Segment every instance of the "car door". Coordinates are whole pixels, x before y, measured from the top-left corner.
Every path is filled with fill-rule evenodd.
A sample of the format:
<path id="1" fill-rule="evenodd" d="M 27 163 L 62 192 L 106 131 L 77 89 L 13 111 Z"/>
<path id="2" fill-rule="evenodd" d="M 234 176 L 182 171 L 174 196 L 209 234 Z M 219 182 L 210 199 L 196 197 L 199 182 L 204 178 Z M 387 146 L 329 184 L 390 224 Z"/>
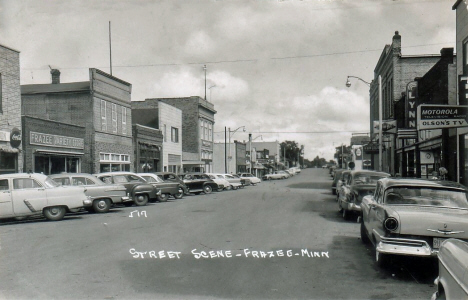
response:
<path id="1" fill-rule="evenodd" d="M 5 217 L 9 217 L 14 215 L 13 209 L 13 205 L 10 187 L 9 186 L 9 180 L 7 179 L 1 179 L 0 182 L 0 217 L 4 218 Z"/>
<path id="2" fill-rule="evenodd" d="M 369 203 L 368 214 L 368 231 L 371 235 L 375 231 L 379 232 L 379 234 L 382 234 L 381 230 L 382 226 L 381 225 L 383 221 L 384 216 L 383 203 L 383 187 L 380 185 L 378 185 L 376 191 L 373 201 Z"/>
<path id="3" fill-rule="evenodd" d="M 15 215 L 24 215 L 42 211 L 43 207 L 47 206 L 47 192 L 44 186 L 41 185 L 38 181 L 33 178 L 27 177 L 22 178 L 13 178 L 12 182 L 13 184 L 13 188 L 11 192 L 11 195 L 13 203 L 13 211 Z"/>

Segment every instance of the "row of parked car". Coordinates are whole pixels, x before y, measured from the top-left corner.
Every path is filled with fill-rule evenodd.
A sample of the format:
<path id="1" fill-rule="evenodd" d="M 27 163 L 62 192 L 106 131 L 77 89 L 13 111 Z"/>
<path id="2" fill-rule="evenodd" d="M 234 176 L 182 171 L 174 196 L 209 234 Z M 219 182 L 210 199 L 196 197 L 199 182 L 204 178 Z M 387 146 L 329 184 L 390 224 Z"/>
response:
<path id="1" fill-rule="evenodd" d="M 113 205 L 120 204 L 127 206 L 144 206 L 150 201 L 167 201 L 171 196 L 175 199 L 180 199 L 187 194 L 208 194 L 214 191 L 218 191 L 242 188 L 247 185 L 256 185 L 262 180 L 248 173 L 239 174 L 189 173 L 182 175 L 177 175 L 169 172 L 149 173 L 115 172 L 109 172 L 92 175 L 83 173 L 62 173 L 48 176 L 36 173 L 24 173 L 0 175 L 0 219 L 11 218 L 23 218 L 35 215 L 43 215 L 46 219 L 55 221 L 63 219 L 67 212 L 76 212 L 84 208 L 90 212 L 107 213 Z"/>
<path id="2" fill-rule="evenodd" d="M 354 214 L 360 224 L 360 234 L 362 242 L 373 246 L 375 253 L 375 261 L 378 266 L 383 267 L 388 266 L 395 256 L 415 256 L 424 258 L 439 257 L 439 277 L 434 281 L 438 288 L 431 299 L 468 299 L 468 188 L 456 182 L 413 178 L 393 178 L 387 173 L 365 170 L 357 171 L 334 169 L 329 172 L 334 178 L 332 185 L 332 191 L 336 196 L 338 208 L 344 219 L 350 219 Z"/>
<path id="3" fill-rule="evenodd" d="M 301 168 L 297 167 L 293 167 L 286 170 L 281 170 L 273 171 L 272 173 L 264 175 L 262 178 L 264 180 L 282 179 L 286 179 L 298 174 L 301 173 Z"/>

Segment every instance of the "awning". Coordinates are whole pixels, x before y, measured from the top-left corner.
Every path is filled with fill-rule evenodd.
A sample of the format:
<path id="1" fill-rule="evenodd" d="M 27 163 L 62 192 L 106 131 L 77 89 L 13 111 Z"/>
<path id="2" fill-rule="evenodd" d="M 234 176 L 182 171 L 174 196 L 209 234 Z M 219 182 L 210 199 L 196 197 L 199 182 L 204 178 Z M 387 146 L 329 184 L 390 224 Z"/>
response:
<path id="1" fill-rule="evenodd" d="M 260 163 L 256 163 L 253 167 L 255 169 L 266 169 L 264 165 Z"/>
<path id="2" fill-rule="evenodd" d="M 65 156 L 81 156 L 85 154 L 81 152 L 63 151 L 58 150 L 42 149 L 37 149 L 36 148 L 35 153 L 42 154 L 50 155 Z"/>
<path id="3" fill-rule="evenodd" d="M 203 161 L 195 161 L 183 160 L 182 163 L 184 165 L 205 165 L 205 162 Z"/>
<path id="4" fill-rule="evenodd" d="M 0 152 L 11 153 L 19 153 L 19 149 L 17 148 L 0 148 Z"/>

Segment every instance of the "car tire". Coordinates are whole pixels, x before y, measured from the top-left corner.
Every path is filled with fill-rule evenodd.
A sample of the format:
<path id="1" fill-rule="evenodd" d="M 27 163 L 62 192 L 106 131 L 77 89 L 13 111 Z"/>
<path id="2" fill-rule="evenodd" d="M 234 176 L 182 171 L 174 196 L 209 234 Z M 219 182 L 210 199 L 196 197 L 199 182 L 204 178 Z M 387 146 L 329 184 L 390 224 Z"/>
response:
<path id="1" fill-rule="evenodd" d="M 332 194 L 334 195 L 338 194 L 337 193 L 335 189 L 332 189 Z"/>
<path id="2" fill-rule="evenodd" d="M 93 201 L 93 208 L 94 212 L 99 213 L 107 213 L 110 209 L 111 203 L 109 199 L 98 199 Z"/>
<path id="3" fill-rule="evenodd" d="M 205 185 L 203 188 L 203 192 L 206 194 L 208 194 L 212 193 L 213 189 L 210 185 Z"/>
<path id="4" fill-rule="evenodd" d="M 163 193 L 165 194 L 162 194 L 157 196 L 158 201 L 163 202 L 167 202 L 169 197 L 169 194 Z"/>
<path id="5" fill-rule="evenodd" d="M 147 195 L 145 194 L 139 194 L 134 196 L 134 202 L 136 206 L 143 206 L 147 205 L 148 201 L 149 200 Z"/>
<path id="6" fill-rule="evenodd" d="M 370 244 L 370 240 L 366 232 L 364 223 L 361 215 L 361 220 L 360 231 L 361 239 L 362 243 L 366 244 Z"/>
<path id="7" fill-rule="evenodd" d="M 237 190 L 239 188 L 236 186 L 232 186 L 232 187 L 233 190 Z"/>
<path id="8" fill-rule="evenodd" d="M 47 207 L 43 209 L 43 214 L 45 218 L 51 221 L 59 221 L 63 219 L 65 215 L 66 211 L 66 208 L 62 206 L 56 206 L 52 207 Z"/>
<path id="9" fill-rule="evenodd" d="M 180 192 L 179 192 L 173 195 L 175 199 L 182 199 L 184 195 L 184 192 L 182 191 Z"/>
<path id="10" fill-rule="evenodd" d="M 345 209 L 342 208 L 342 216 L 344 220 L 349 220 L 350 218 L 350 212 L 349 212 Z"/>

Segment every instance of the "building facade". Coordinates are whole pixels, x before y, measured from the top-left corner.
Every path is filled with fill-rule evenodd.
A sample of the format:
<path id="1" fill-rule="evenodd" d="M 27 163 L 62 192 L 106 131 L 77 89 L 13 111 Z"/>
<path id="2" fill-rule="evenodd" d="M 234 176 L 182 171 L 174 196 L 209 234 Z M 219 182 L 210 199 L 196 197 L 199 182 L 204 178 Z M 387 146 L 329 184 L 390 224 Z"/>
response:
<path id="1" fill-rule="evenodd" d="M 23 135 L 21 131 L 22 126 L 21 115 L 20 71 L 19 51 L 0 45 L 0 174 L 22 172 L 23 170 L 23 157 L 21 153 L 23 148 Z"/>
<path id="2" fill-rule="evenodd" d="M 60 83 L 60 70 L 51 70 L 52 84 L 21 85 L 21 109 L 22 115 L 44 120 L 55 121 L 59 123 L 85 127 L 84 146 L 79 161 L 81 172 L 94 173 L 113 171 L 133 171 L 132 163 L 134 156 L 131 121 L 131 84 L 97 69 L 89 69 L 89 81 L 68 83 Z M 39 162 L 39 157 L 48 157 L 53 160 L 62 155 L 71 159 L 78 157 L 69 151 L 49 152 L 33 153 L 31 159 L 32 165 L 27 166 L 28 170 L 37 171 L 42 168 Z M 66 137 L 74 137 L 66 130 L 60 135 Z M 53 172 L 66 171 L 53 168 Z M 41 132 L 45 134 L 54 134 L 50 132 Z"/>
<path id="3" fill-rule="evenodd" d="M 467 1 L 457 0 L 452 8 L 456 11 L 456 51 L 457 55 L 456 60 L 457 78 L 457 93 L 458 105 L 468 105 L 468 6 L 466 2 Z M 456 133 L 457 137 L 457 169 L 457 173 L 458 181 L 464 185 L 468 185 L 468 127 L 463 128 L 458 128 Z"/>
<path id="4" fill-rule="evenodd" d="M 431 69 L 440 58 L 440 55 L 402 55 L 401 48 L 401 36 L 397 30 L 392 39 L 392 44 L 385 46 L 378 61 L 374 70 L 374 78 L 370 85 L 370 132 L 374 143 L 382 143 L 382 171 L 394 174 L 397 167 L 397 161 L 395 158 L 396 143 L 397 139 L 396 135 L 389 132 L 384 132 L 382 141 L 378 141 L 378 137 L 375 122 L 379 121 L 379 91 L 381 88 L 382 96 L 382 120 L 385 122 L 395 121 L 394 102 L 401 98 L 401 93 L 406 91 L 409 83 L 413 81 L 415 77 L 421 77 Z M 371 169 L 379 169 L 379 157 L 373 152 L 368 151 L 367 154 L 371 154 Z M 379 88 L 379 75 L 381 78 L 381 85 Z M 416 115 L 411 114 L 415 121 Z"/>
<path id="5" fill-rule="evenodd" d="M 175 107 L 182 111 L 182 156 L 183 172 L 213 172 L 213 140 L 214 118 L 216 111 L 213 104 L 203 98 L 196 96 L 181 98 L 162 98 L 157 100 Z"/>
<path id="6" fill-rule="evenodd" d="M 147 99 L 144 101 L 132 101 L 132 118 L 135 122 L 148 127 L 160 130 L 162 136 L 161 171 L 179 173 L 182 171 L 182 146 L 183 142 L 182 129 L 182 111 L 175 107 L 162 102 L 157 99 Z"/>
<path id="7" fill-rule="evenodd" d="M 134 171 L 140 173 L 155 172 L 159 172 L 163 171 L 162 162 L 163 136 L 161 130 L 137 124 L 132 124 L 132 131 L 134 150 Z"/>

